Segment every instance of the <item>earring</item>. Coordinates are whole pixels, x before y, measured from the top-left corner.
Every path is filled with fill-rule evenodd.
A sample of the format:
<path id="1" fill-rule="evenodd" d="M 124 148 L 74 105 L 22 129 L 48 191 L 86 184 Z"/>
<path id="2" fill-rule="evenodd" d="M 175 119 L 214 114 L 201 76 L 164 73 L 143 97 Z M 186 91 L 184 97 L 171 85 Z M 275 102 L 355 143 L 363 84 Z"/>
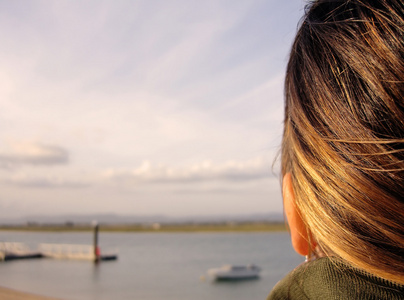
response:
<path id="1" fill-rule="evenodd" d="M 307 253 L 309 254 L 305 256 L 305 262 L 308 262 L 313 260 L 316 259 L 316 253 L 314 252 L 309 252 L 311 253 Z"/>

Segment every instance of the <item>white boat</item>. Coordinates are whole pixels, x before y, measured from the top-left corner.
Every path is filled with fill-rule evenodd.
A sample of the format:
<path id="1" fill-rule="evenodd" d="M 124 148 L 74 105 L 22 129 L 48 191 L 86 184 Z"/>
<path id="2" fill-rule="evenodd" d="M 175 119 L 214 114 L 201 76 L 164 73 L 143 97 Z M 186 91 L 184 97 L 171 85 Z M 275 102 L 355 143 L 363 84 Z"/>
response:
<path id="1" fill-rule="evenodd" d="M 208 275 L 214 280 L 236 280 L 251 279 L 258 278 L 261 270 L 258 266 L 252 264 L 248 265 L 225 265 L 219 268 L 215 268 L 208 270 Z"/>

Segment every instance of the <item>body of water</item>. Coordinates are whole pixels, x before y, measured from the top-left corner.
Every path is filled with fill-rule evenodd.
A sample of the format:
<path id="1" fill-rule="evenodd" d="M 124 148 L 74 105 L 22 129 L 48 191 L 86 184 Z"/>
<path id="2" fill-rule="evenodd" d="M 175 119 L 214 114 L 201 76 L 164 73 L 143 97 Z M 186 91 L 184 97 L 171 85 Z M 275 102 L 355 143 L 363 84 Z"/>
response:
<path id="1" fill-rule="evenodd" d="M 291 245 L 289 234 L 285 232 L 277 233 L 106 233 L 100 232 L 100 240 L 101 252 L 110 249 L 117 249 L 119 257 L 117 261 L 103 262 L 97 265 L 87 261 L 41 259 L 0 262 L 0 285 L 18 290 L 70 300 L 108 300 L 112 299 L 123 300 L 131 299 L 146 300 L 216 300 L 230 299 L 235 300 L 264 300 L 273 286 L 286 274 L 304 260 L 294 252 Z M 81 244 L 92 244 L 92 233 L 44 233 L 0 232 L 0 242 L 23 242 L 33 246 L 39 243 Z M 224 264 L 247 264 L 253 263 L 263 268 L 260 279 L 237 282 L 212 282 L 206 276 L 206 271 L 210 268 L 218 267 Z"/>

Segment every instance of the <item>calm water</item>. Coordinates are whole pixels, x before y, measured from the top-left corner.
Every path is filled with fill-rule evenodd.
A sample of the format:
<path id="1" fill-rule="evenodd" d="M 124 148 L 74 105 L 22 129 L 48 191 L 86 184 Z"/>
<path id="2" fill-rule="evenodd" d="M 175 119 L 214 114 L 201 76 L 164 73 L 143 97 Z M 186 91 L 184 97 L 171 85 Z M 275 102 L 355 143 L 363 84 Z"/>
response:
<path id="1" fill-rule="evenodd" d="M 179 300 L 213 300 L 218 299 L 245 300 L 264 299 L 277 281 L 301 262 L 302 258 L 293 253 L 288 233 L 111 233 L 100 233 L 100 250 L 116 249 L 120 252 L 118 261 L 104 262 L 96 266 L 88 261 L 69 261 L 46 259 L 0 262 L 0 285 L 29 292 L 71 300 L 108 300 L 112 299 L 121 300 L 131 299 L 148 300 L 172 299 Z M 42 233 L 0 232 L 0 241 L 15 242 L 22 242 L 34 245 L 38 243 L 57 243 L 92 244 L 92 233 Z M 224 282 L 216 283 L 201 279 L 208 269 L 226 264 L 247 264 L 250 263 L 258 264 L 263 270 L 261 279 L 241 282 Z"/>

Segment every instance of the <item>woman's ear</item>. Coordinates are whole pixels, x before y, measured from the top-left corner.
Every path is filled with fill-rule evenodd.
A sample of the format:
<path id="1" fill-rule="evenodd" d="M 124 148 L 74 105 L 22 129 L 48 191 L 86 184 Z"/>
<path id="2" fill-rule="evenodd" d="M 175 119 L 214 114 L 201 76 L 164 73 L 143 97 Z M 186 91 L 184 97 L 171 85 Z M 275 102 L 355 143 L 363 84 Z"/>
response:
<path id="1" fill-rule="evenodd" d="M 284 204 L 284 208 L 290 229 L 292 244 L 296 252 L 301 255 L 306 256 L 310 254 L 309 239 L 310 234 L 307 227 L 303 221 L 302 217 L 295 204 L 295 197 L 291 173 L 286 173 L 283 178 L 282 187 L 282 191 Z"/>

